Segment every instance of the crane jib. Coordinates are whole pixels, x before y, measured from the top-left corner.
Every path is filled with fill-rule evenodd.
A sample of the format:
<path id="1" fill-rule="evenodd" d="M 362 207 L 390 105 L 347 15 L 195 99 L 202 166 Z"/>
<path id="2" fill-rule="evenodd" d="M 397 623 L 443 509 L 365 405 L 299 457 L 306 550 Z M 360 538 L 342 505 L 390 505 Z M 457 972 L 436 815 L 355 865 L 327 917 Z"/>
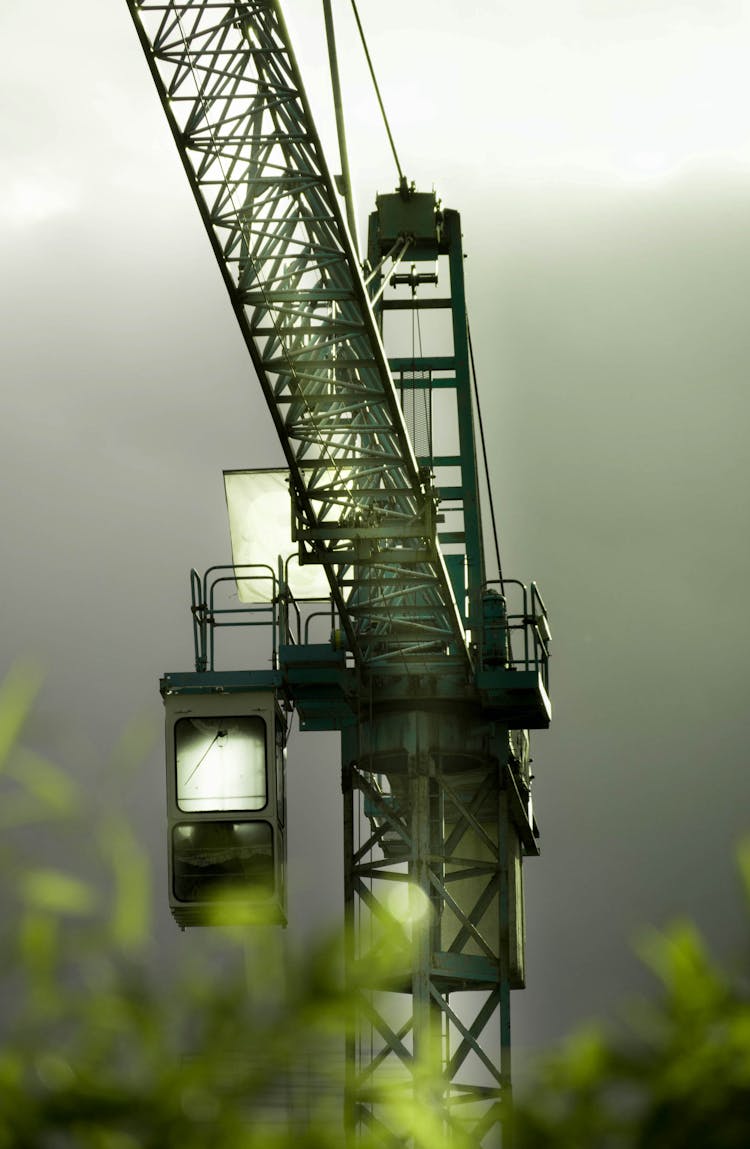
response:
<path id="1" fill-rule="evenodd" d="M 377 325 L 312 118 L 280 9 L 275 0 L 250 0 L 246 3 L 171 3 L 127 1 L 290 468 L 300 544 L 309 560 L 323 563 L 350 643 L 360 665 L 415 662 L 451 651 L 467 666 L 470 660 L 465 633 L 435 531 L 435 496 L 429 480 L 419 469 L 403 419 Z"/>

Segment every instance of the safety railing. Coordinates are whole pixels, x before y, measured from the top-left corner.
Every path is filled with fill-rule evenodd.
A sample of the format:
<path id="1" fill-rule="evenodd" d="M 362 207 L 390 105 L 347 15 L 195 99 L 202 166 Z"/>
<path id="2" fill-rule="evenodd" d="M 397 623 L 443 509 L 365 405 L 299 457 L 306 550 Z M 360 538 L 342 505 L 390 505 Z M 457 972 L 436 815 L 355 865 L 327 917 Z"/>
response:
<path id="1" fill-rule="evenodd" d="M 507 579 L 485 583 L 483 591 L 492 606 L 484 611 L 484 622 L 479 654 L 481 669 L 491 669 L 500 665 L 510 669 L 532 670 L 540 674 L 545 689 L 549 694 L 549 648 L 551 635 L 546 607 L 535 582 L 530 583 L 529 587 L 516 579 Z M 496 602 L 498 609 L 491 609 Z"/>
<path id="2" fill-rule="evenodd" d="M 325 620 L 325 641 L 335 641 L 340 632 L 335 611 L 330 599 L 320 598 L 297 600 L 289 589 L 288 560 L 276 572 L 268 564 L 226 564 L 209 567 L 202 577 L 195 569 L 191 570 L 191 605 L 196 671 L 215 671 L 216 633 L 220 628 L 233 627 L 268 628 L 271 632 L 271 665 L 274 670 L 279 668 L 279 648 L 283 645 L 300 645 L 311 641 L 311 629 Z M 258 601 L 240 602 L 238 585 L 243 581 L 251 582 L 261 596 Z M 321 609 L 308 609 L 320 605 Z"/>
<path id="3" fill-rule="evenodd" d="M 278 577 L 270 566 L 263 564 L 226 564 L 209 567 L 201 578 L 195 569 L 191 570 L 191 603 L 196 671 L 211 671 L 215 670 L 215 637 L 217 629 L 223 627 L 269 627 L 272 635 L 272 667 L 276 670 L 280 625 L 280 598 Z M 269 601 L 243 603 L 219 597 L 227 591 L 227 584 L 231 584 L 237 594 L 237 584 L 244 577 L 269 586 Z"/>

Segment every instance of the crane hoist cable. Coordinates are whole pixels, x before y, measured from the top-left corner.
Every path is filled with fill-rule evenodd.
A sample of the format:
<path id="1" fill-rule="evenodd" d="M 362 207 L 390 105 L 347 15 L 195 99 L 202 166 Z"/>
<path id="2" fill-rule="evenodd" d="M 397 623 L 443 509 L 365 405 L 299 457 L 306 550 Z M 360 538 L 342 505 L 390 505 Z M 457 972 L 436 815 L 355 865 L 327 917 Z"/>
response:
<path id="1" fill-rule="evenodd" d="M 469 342 L 469 359 L 471 363 L 471 378 L 474 395 L 474 401 L 477 405 L 477 421 L 479 425 L 479 436 L 481 443 L 481 457 L 485 467 L 485 482 L 487 486 L 487 500 L 489 504 L 489 518 L 493 531 L 493 543 L 495 550 L 495 561 L 497 565 L 497 577 L 500 581 L 501 587 L 503 583 L 503 568 L 500 558 L 500 543 L 497 539 L 497 523 L 495 517 L 495 503 L 493 499 L 493 489 L 489 479 L 489 464 L 487 456 L 487 445 L 485 439 L 485 423 L 481 416 L 481 404 L 479 400 L 479 387 L 477 383 L 477 369 L 474 364 L 474 349 L 471 339 L 471 327 L 469 323 L 469 316 L 466 316 L 466 337 Z"/>
<path id="2" fill-rule="evenodd" d="M 473 390 L 475 399 L 482 451 L 483 464 L 488 497 L 494 549 L 499 581 L 504 584 L 493 498 L 479 394 L 472 341 L 467 316 L 467 333 L 470 357 Z M 399 176 L 400 188 L 406 188 L 407 182 L 402 170 L 372 62 L 358 10 L 356 0 L 351 0 L 351 4 L 376 95 Z M 411 339 L 414 343 L 414 334 Z M 419 337 L 421 344 L 421 331 Z"/>
<path id="3" fill-rule="evenodd" d="M 367 44 L 363 28 L 357 8 L 356 0 L 350 1 L 369 69 L 375 92 L 383 119 L 389 142 L 398 173 L 400 187 L 406 188 L 407 182 L 400 164 L 393 137 L 375 74 L 374 68 Z"/>
<path id="4" fill-rule="evenodd" d="M 471 369 L 473 390 L 475 398 L 480 435 L 485 479 L 487 489 L 494 549 L 500 584 L 504 584 L 493 498 L 484 430 L 470 329 L 467 316 L 467 332 Z M 360 17 L 358 12 L 356 0 L 350 1 L 380 109 L 399 176 L 400 189 L 406 189 L 407 183 L 398 156 L 369 51 Z M 419 337 L 421 343 L 421 331 Z"/>

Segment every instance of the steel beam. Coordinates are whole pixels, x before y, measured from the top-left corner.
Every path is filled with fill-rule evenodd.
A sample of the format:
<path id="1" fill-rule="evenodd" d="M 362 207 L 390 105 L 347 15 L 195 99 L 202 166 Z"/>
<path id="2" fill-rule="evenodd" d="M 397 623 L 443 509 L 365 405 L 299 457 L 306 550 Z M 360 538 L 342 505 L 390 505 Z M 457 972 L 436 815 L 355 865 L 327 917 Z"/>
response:
<path id="1" fill-rule="evenodd" d="M 416 1103 L 428 1103 L 450 1139 L 452 1130 L 478 1149 L 507 1149 L 509 1133 L 503 1131 L 510 1101 L 509 1032 L 510 989 L 522 977 L 522 923 L 515 869 L 520 855 L 520 833 L 505 796 L 512 782 L 507 729 L 483 724 L 477 711 L 435 709 L 425 698 L 408 709 L 375 706 L 371 716 L 344 735 L 346 792 L 345 873 L 348 913 L 355 926 L 349 964 L 356 973 L 360 1034 L 348 1083 L 348 1111 L 354 1126 L 379 1125 L 386 1145 L 403 1145 L 404 1132 L 382 1101 L 382 1088 L 412 1091 Z M 370 947 L 378 947 L 378 926 L 391 918 L 393 889 L 408 881 L 430 907 L 427 925 L 415 925 L 409 963 L 386 984 L 361 985 L 362 970 L 370 965 Z M 437 1075 L 421 1077 L 423 1065 L 439 1066 Z"/>
<path id="2" fill-rule="evenodd" d="M 428 513 L 435 497 L 413 454 L 367 292 L 315 128 L 278 0 L 249 0 L 245 3 L 127 1 L 166 114 L 290 468 L 299 519 L 315 535 L 309 550 L 324 563 L 351 647 L 361 666 L 396 658 L 400 664 L 416 663 L 433 646 L 435 632 L 461 663 L 471 663 L 459 611 Z M 402 597 L 388 595 L 389 611 L 367 612 L 394 588 L 394 569 L 405 576 Z M 433 617 L 428 637 L 401 606 L 422 608 Z M 417 589 L 409 581 L 415 567 L 421 575 Z M 413 534 L 404 533 L 404 524 L 413 523 Z"/>

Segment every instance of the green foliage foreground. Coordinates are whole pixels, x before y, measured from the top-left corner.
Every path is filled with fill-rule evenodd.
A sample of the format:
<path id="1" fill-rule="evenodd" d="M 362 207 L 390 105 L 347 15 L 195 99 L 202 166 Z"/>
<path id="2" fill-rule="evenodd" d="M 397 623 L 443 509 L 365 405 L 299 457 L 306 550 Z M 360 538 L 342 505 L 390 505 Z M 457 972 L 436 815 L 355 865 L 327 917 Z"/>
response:
<path id="1" fill-rule="evenodd" d="M 178 946 L 179 960 L 156 953 L 150 929 L 151 885 L 147 858 L 124 814 L 97 805 L 96 795 L 55 764 L 26 749 L 18 739 L 38 685 L 33 674 L 19 669 L 0 688 L 0 861 L 4 878 L 0 892 L 0 950 L 4 972 L 0 995 L 0 1149 L 205 1149 L 284 1149 L 332 1149 L 343 1144 L 343 1038 L 353 1030 L 352 986 L 344 992 L 342 937 L 317 938 L 301 952 L 292 953 L 281 930 L 248 922 L 246 927 L 223 927 L 219 906 L 216 926 Z M 383 1097 L 390 1125 L 403 1131 L 404 1144 L 440 1149 L 442 1134 L 428 1111 L 415 1107 L 413 1097 L 396 1088 Z M 408 961 L 409 927 L 394 921 L 392 931 L 384 930 L 375 968 L 362 972 L 365 980 L 381 979 Z M 119 770 L 136 750 L 131 736 L 117 752 Z"/>
<path id="2" fill-rule="evenodd" d="M 178 967 L 154 951 L 150 927 L 151 886 L 146 856 L 124 815 L 94 808 L 90 793 L 58 766 L 25 749 L 18 739 L 37 687 L 33 673 L 17 670 L 0 689 L 0 952 L 4 973 L 0 996 L 0 1149 L 204 1149 L 286 1149 L 332 1149 L 343 1144 L 341 1038 L 352 1026 L 351 998 L 342 990 L 340 939 L 325 938 L 297 955 L 282 950 L 280 931 L 269 928 L 204 931 L 199 946 L 182 946 Z M 541 1068 L 535 1088 L 517 1106 L 514 1149 L 746 1149 L 750 1142 L 750 993 L 747 980 L 713 963 L 695 927 L 684 923 L 644 937 L 640 953 L 661 981 L 661 997 L 641 1011 L 628 1032 L 611 1033 L 594 1026 L 576 1035 Z M 440 1149 L 444 1135 L 430 1114 L 396 1093 L 383 1099 L 408 1143 L 419 1149 Z M 404 933 L 400 926 L 383 946 L 380 972 L 403 959 Z M 740 851 L 740 868 L 750 904 L 750 850 Z M 123 759 L 136 753 L 131 738 L 119 751 Z M 450 1149 L 464 1149 L 453 1136 Z"/>
<path id="3" fill-rule="evenodd" d="M 746 1149 L 750 1146 L 750 988 L 746 971 L 733 972 L 713 960 L 693 923 L 680 920 L 664 931 L 645 931 L 638 945 L 639 955 L 657 977 L 660 992 L 654 1001 L 637 1005 L 616 1032 L 594 1024 L 573 1035 L 539 1070 L 537 1084 L 516 1107 L 517 1144 L 522 1149 Z M 750 904 L 750 845 L 748 841 L 738 850 L 738 862 L 748 908 Z"/>
<path id="4" fill-rule="evenodd" d="M 99 1149 L 156 1149 L 289 1144 L 289 1132 L 278 1120 L 280 1071 L 303 1067 L 332 1030 L 347 1025 L 336 948 L 329 940 L 286 970 L 294 993 L 285 996 L 277 932 L 254 929 L 252 947 L 245 946 L 246 931 L 209 930 L 176 967 L 160 957 L 150 939 L 151 884 L 146 856 L 123 815 L 96 808 L 95 800 L 62 769 L 21 747 L 18 737 L 37 685 L 32 674 L 19 670 L 6 680 L 0 697 L 0 855 L 4 874 L 0 939 L 3 968 L 0 1067 L 0 1149 L 77 1146 Z M 318 1109 L 294 1135 L 295 1145 L 334 1144 L 341 1105 L 322 1073 Z"/>

